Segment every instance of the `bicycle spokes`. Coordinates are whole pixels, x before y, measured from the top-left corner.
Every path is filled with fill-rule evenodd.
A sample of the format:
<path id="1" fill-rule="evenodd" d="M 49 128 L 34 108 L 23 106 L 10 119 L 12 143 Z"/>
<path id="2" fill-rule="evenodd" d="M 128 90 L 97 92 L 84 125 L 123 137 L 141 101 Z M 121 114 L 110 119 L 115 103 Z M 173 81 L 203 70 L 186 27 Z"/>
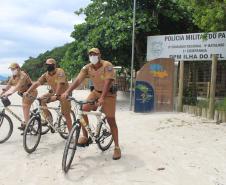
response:
<path id="1" fill-rule="evenodd" d="M 108 130 L 107 132 L 107 129 L 104 129 L 101 134 L 98 138 L 97 140 L 100 142 L 104 142 L 105 139 L 111 136 L 111 134 Z"/>
<path id="2" fill-rule="evenodd" d="M 13 129 L 13 125 L 11 119 L 5 114 L 1 114 L 0 117 L 0 143 L 3 143 L 9 139 L 12 133 Z"/>
<path id="3" fill-rule="evenodd" d="M 3 120 L 4 119 L 1 115 L 0 117 L 0 128 L 2 126 Z"/>

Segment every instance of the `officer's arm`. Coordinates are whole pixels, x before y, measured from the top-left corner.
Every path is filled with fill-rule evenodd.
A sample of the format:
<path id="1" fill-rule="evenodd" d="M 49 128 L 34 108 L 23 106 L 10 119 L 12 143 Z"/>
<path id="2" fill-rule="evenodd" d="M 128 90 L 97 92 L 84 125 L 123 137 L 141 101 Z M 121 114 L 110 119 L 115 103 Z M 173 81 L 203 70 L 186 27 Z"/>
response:
<path id="1" fill-rule="evenodd" d="M 9 96 L 16 92 L 16 90 L 17 92 L 20 86 L 19 82 L 16 86 L 13 86 L 8 90 L 4 93 L 4 96 Z"/>
<path id="2" fill-rule="evenodd" d="M 41 84 L 39 81 L 36 81 L 36 82 L 32 84 L 32 86 L 25 92 L 28 94 L 39 87 Z"/>
<path id="3" fill-rule="evenodd" d="M 10 86 L 8 83 L 6 87 L 2 89 L 2 91 L 0 95 L 1 96 L 7 91 L 11 88 L 11 84 Z"/>
<path id="4" fill-rule="evenodd" d="M 3 88 L 1 93 L 0 96 L 3 96 L 12 86 L 12 77 L 11 77 L 8 82 L 5 88 Z"/>
<path id="5" fill-rule="evenodd" d="M 80 85 L 83 79 L 83 78 L 80 77 L 80 75 L 76 77 L 76 78 L 66 91 L 69 95 L 75 88 L 76 88 Z"/>
<path id="6" fill-rule="evenodd" d="M 107 94 L 108 93 L 112 83 L 113 79 L 106 79 L 104 83 L 104 86 L 102 91 L 101 98 L 104 98 Z"/>
<path id="7" fill-rule="evenodd" d="M 0 92 L 0 96 L 4 96 L 6 94 L 4 93 L 8 93 L 7 92 L 11 87 L 12 86 L 8 84 L 4 89 L 3 87 L 1 94 Z"/>
<path id="8" fill-rule="evenodd" d="M 55 91 L 56 96 L 60 96 L 62 94 L 59 93 L 61 89 L 62 89 L 65 84 L 66 83 L 58 83 L 56 89 L 56 93 Z"/>
<path id="9" fill-rule="evenodd" d="M 12 94 L 18 91 L 23 84 L 24 82 L 23 78 L 21 78 L 16 85 L 17 86 L 15 86 L 12 88 L 11 88 L 9 93 Z"/>

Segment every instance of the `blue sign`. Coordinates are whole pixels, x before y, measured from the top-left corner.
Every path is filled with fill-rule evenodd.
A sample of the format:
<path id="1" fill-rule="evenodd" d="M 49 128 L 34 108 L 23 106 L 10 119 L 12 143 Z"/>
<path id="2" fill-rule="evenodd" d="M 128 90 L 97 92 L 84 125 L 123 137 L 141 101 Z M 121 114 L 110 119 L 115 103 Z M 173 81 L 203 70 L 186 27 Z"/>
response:
<path id="1" fill-rule="evenodd" d="M 153 111 L 154 107 L 154 92 L 153 88 L 148 82 L 142 81 L 136 81 L 135 88 L 135 107 L 134 111 L 137 112 L 149 112 Z"/>

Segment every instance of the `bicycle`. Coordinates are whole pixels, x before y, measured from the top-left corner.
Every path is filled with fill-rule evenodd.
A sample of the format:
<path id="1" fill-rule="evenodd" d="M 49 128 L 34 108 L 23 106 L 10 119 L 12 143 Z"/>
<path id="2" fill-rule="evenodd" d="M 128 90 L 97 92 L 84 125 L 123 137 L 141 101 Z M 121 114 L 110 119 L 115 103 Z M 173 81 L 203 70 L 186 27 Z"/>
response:
<path id="1" fill-rule="evenodd" d="M 98 107 L 96 111 L 92 111 L 88 112 L 82 110 L 82 106 L 85 104 L 95 104 L 96 100 L 90 101 L 78 101 L 72 97 L 67 98 L 79 105 L 79 108 L 77 114 L 76 119 L 70 132 L 67 140 L 65 146 L 62 162 L 62 168 L 65 173 L 67 173 L 70 167 L 74 157 L 77 148 L 78 140 L 81 128 L 81 124 L 85 125 L 84 124 L 84 121 L 82 117 L 82 115 L 92 115 L 96 116 L 97 120 L 97 122 L 96 126 L 95 126 L 90 123 L 85 126 L 88 132 L 90 137 L 89 137 L 87 146 L 93 143 L 97 144 L 100 150 L 104 151 L 108 149 L 111 145 L 113 141 L 113 138 L 109 127 L 106 122 L 106 118 L 103 112 L 101 107 Z"/>
<path id="2" fill-rule="evenodd" d="M 31 153 L 35 151 L 39 144 L 42 135 L 46 133 L 47 133 L 50 129 L 52 133 L 58 132 L 60 136 L 64 139 L 68 139 L 68 130 L 67 126 L 66 121 L 60 110 L 60 106 L 56 107 L 50 107 L 46 108 L 41 105 L 41 99 L 33 97 L 34 99 L 38 101 L 38 107 L 32 111 L 33 114 L 25 128 L 23 138 L 23 146 L 25 150 L 27 153 Z M 47 127 L 45 131 L 42 131 L 42 113 L 43 109 L 46 109 L 53 110 L 57 113 L 57 117 L 55 122 L 53 122 L 47 119 L 46 121 Z M 71 110 L 70 115 L 71 113 L 72 121 L 76 120 L 75 119 L 75 113 Z"/>
<path id="3" fill-rule="evenodd" d="M 23 124 L 23 120 L 13 111 L 8 107 L 21 107 L 21 105 L 11 105 L 11 104 L 10 100 L 6 97 L 0 97 L 1 101 L 0 102 L 0 144 L 5 142 L 11 137 L 13 130 L 13 123 L 11 119 L 6 113 L 7 111 L 10 114 L 22 124 Z"/>

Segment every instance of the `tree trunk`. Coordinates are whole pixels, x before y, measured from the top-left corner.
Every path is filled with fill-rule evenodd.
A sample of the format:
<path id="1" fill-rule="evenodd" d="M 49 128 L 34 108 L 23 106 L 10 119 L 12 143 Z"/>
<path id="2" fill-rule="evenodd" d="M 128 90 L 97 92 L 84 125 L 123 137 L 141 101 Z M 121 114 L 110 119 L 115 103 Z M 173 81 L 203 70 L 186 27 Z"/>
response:
<path id="1" fill-rule="evenodd" d="M 135 69 L 139 69 L 145 64 L 146 60 L 145 61 L 146 53 L 145 46 L 146 42 L 144 42 L 142 38 L 137 37 L 135 43 L 135 62 L 136 60 L 135 65 Z"/>

